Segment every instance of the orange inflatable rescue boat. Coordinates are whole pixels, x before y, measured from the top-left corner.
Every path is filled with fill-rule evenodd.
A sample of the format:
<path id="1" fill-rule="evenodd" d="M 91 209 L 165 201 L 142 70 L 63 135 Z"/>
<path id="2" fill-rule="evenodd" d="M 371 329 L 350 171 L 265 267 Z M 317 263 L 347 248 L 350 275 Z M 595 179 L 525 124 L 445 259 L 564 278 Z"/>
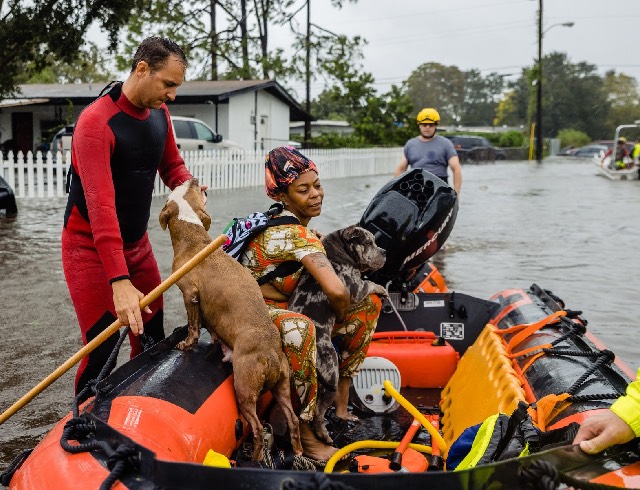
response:
<path id="1" fill-rule="evenodd" d="M 389 182 L 372 201 L 360 224 L 375 233 L 377 242 L 387 251 L 387 266 L 370 277 L 389 290 L 367 358 L 354 382 L 350 402 L 361 421 L 345 423 L 328 413 L 326 424 L 340 451 L 328 462 L 319 463 L 294 455 L 276 424 L 265 424 L 263 461 L 251 461 L 251 435 L 236 406 L 231 365 L 222 362 L 221 348 L 204 333 L 193 351 L 183 352 L 174 347 L 187 335 L 185 326 L 99 381 L 91 398 L 77 400 L 70 414 L 57 423 L 33 450 L 21 453 L 1 475 L 1 483 L 13 489 L 108 489 L 301 488 L 406 489 L 554 488 L 558 485 L 592 489 L 594 483 L 640 489 L 640 454 L 636 441 L 591 457 L 570 444 L 578 424 L 588 415 L 609 407 L 634 377 L 634 373 L 589 333 L 581 312 L 567 308 L 560 298 L 534 284 L 528 289 L 507 289 L 485 300 L 452 290 L 427 259 L 440 248 L 452 227 L 457 209 L 455 194 L 442 180 L 418 169 Z M 269 423 L 272 401 L 267 394 L 260 399 L 260 415 Z"/>

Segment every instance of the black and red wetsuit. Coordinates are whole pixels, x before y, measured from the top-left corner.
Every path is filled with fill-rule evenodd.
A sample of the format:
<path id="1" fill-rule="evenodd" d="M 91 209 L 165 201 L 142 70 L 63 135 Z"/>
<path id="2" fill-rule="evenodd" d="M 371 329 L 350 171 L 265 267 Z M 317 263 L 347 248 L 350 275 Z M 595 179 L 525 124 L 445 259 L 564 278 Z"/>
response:
<path id="1" fill-rule="evenodd" d="M 84 344 L 88 343 L 116 319 L 111 282 L 128 277 L 134 286 L 146 295 L 161 282 L 158 268 L 147 234 L 147 230 L 156 171 L 171 190 L 192 177 L 177 149 L 166 105 L 157 110 L 135 107 L 122 93 L 122 84 L 118 83 L 105 95 L 96 100 L 82 112 L 75 127 L 72 145 L 72 176 L 62 235 L 62 259 L 65 276 L 81 329 Z M 96 378 L 117 341 L 117 332 L 81 361 L 76 377 L 76 393 L 82 390 L 89 380 Z M 163 339 L 163 302 L 160 298 L 150 305 L 151 314 L 141 313 L 146 333 L 156 341 Z M 141 352 L 140 338 L 130 335 L 132 357 Z"/>

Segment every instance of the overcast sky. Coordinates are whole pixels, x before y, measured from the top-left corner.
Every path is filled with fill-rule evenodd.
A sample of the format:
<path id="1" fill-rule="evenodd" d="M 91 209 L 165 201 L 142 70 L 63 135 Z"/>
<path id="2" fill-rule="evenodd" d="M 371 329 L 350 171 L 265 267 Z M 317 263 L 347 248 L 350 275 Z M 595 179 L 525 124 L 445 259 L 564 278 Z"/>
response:
<path id="1" fill-rule="evenodd" d="M 537 57 L 537 20 L 538 0 L 361 0 L 356 4 L 348 4 L 341 10 L 331 7 L 329 0 L 311 0 L 311 14 L 312 22 L 335 32 L 350 35 L 360 35 L 370 42 L 364 49 L 363 68 L 374 75 L 377 88 L 384 92 L 393 84 L 400 84 L 420 65 L 427 62 L 436 62 L 446 65 L 454 65 L 465 70 L 476 68 L 483 73 L 519 74 L 522 67 L 531 66 Z M 565 52 L 573 63 L 584 61 L 597 66 L 601 74 L 612 69 L 640 78 L 640 0 L 544 0 L 543 7 L 544 30 L 548 29 L 543 38 L 543 55 L 554 51 Z M 314 94 L 322 90 L 322 81 L 317 81 L 311 86 Z M 298 95 L 304 95 L 304 85 L 295 85 Z M 574 22 L 574 26 L 570 28 L 554 24 Z"/>

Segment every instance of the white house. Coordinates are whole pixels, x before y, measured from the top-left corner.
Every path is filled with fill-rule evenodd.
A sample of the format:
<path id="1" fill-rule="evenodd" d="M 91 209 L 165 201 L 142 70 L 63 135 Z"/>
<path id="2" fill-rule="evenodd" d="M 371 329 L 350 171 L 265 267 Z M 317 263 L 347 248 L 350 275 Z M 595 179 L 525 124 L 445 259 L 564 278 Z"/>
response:
<path id="1" fill-rule="evenodd" d="M 170 112 L 174 115 L 195 117 L 204 121 L 225 138 L 232 140 L 247 150 L 266 150 L 289 142 L 289 122 L 302 121 L 310 117 L 282 86 L 272 80 L 231 80 L 226 81 L 187 81 L 178 90 L 176 100 L 168 104 Z M 0 100 L 0 142 L 6 150 L 32 151 L 49 142 L 55 130 L 75 121 L 82 110 L 98 96 L 105 84 L 35 84 L 21 85 L 19 94 L 15 98 Z"/>

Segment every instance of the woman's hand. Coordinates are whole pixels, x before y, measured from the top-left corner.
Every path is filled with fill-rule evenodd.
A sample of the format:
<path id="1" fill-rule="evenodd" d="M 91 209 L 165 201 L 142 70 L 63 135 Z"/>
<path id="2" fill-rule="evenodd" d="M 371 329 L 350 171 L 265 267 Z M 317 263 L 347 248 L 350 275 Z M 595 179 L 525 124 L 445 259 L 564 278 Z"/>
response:
<path id="1" fill-rule="evenodd" d="M 112 283 L 113 296 L 113 300 L 118 320 L 124 325 L 129 325 L 132 332 L 136 335 L 144 333 L 140 307 L 140 301 L 145 295 L 134 287 L 130 280 L 124 279 Z M 145 313 L 151 313 L 151 309 L 147 306 L 144 310 Z"/>
<path id="2" fill-rule="evenodd" d="M 350 304 L 350 296 L 348 290 L 342 281 L 336 274 L 326 255 L 320 252 L 307 255 L 301 261 L 304 266 L 320 285 L 323 291 L 326 295 L 333 310 L 336 316 L 336 320 L 339 324 L 345 318 Z"/>

